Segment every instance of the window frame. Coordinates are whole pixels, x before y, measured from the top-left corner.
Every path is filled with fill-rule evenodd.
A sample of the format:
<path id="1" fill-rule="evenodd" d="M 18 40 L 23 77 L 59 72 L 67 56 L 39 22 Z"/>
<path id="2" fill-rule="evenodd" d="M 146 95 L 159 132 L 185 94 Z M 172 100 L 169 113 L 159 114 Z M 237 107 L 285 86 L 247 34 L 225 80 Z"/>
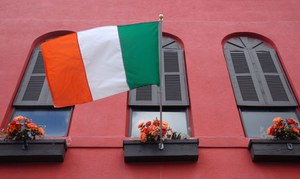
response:
<path id="1" fill-rule="evenodd" d="M 261 113 L 268 112 L 272 112 L 276 113 L 280 112 L 285 113 L 283 112 L 289 113 L 291 112 L 295 113 L 296 117 L 298 118 L 294 119 L 299 122 L 300 122 L 300 115 L 296 107 L 240 107 L 238 108 L 241 119 L 242 124 L 244 129 L 244 133 L 246 137 L 251 138 L 265 137 L 264 134 L 262 134 L 259 136 L 248 136 L 248 133 L 251 133 L 248 131 L 248 127 L 246 127 L 245 121 L 250 119 L 244 118 L 243 117 L 243 112 L 263 112 Z M 267 128 L 270 127 L 273 123 L 271 121 L 270 125 L 270 126 L 266 126 L 268 127 L 264 129 L 265 134 L 267 132 Z M 268 120 L 272 121 L 273 119 L 273 118 Z M 272 137 L 270 136 L 266 134 L 268 137 Z M 283 117 L 281 116 L 276 116 L 279 117 Z M 263 120 L 267 120 L 268 119 L 263 119 Z"/>
<path id="2" fill-rule="evenodd" d="M 162 70 L 163 79 L 161 82 L 163 85 L 162 99 L 163 111 L 172 112 L 172 111 L 176 112 L 178 110 L 185 112 L 187 128 L 187 137 L 191 136 L 191 130 L 189 112 L 189 98 L 187 78 L 186 71 L 184 51 L 176 40 L 172 37 L 164 36 L 163 39 L 162 50 L 163 54 L 160 63 Z M 140 100 L 141 101 L 136 100 L 137 98 L 137 90 L 140 90 L 141 94 L 147 93 L 143 95 L 150 95 L 149 89 L 147 92 L 147 88 L 150 88 L 149 86 L 143 87 L 133 90 L 129 91 L 128 105 L 130 113 L 129 115 L 128 136 L 132 138 L 132 130 L 134 126 L 132 126 L 132 115 L 134 111 L 148 111 L 159 112 L 160 99 L 160 88 L 154 85 L 151 85 L 151 96 L 151 100 L 146 101 Z M 165 76 L 169 74 L 172 75 L 179 75 L 180 79 L 179 81 L 181 100 L 166 100 Z M 176 53 L 177 57 L 176 59 L 178 63 L 178 71 L 171 71 L 175 69 L 173 69 L 167 72 L 165 70 L 165 65 L 166 63 L 165 58 L 166 52 Z M 173 63 L 172 61 L 168 64 Z M 177 69 L 174 65 L 173 67 Z"/>
<path id="3" fill-rule="evenodd" d="M 244 131 L 245 137 L 258 137 L 256 136 L 248 136 L 248 128 L 243 120 L 250 120 L 243 117 L 243 112 L 247 110 L 255 112 L 265 112 L 269 111 L 280 112 L 295 112 L 298 122 L 300 118 L 298 110 L 298 103 L 291 87 L 283 69 L 279 58 L 275 49 L 263 40 L 247 36 L 239 36 L 228 39 L 223 46 L 225 59 L 233 90 Z M 258 100 L 253 99 L 253 101 L 243 99 L 241 87 L 237 80 L 237 75 L 251 77 Z M 269 85 L 266 78 L 267 75 L 272 75 L 277 76 L 282 84 L 286 94 L 288 97 L 288 101 L 275 101 L 271 90 L 272 86 Z M 274 65 L 276 72 L 265 72 L 269 70 L 264 70 L 263 63 L 268 63 L 271 61 Z M 269 57 L 259 57 L 259 53 L 269 53 Z M 244 57 L 240 56 L 232 57 L 236 53 L 240 53 L 244 54 Z M 240 69 L 247 65 L 248 69 Z M 242 71 L 237 72 L 236 66 Z M 235 57 L 236 62 L 232 62 Z"/>
<path id="4" fill-rule="evenodd" d="M 167 106 L 163 108 L 163 112 L 184 112 L 186 117 L 186 122 L 187 130 L 186 128 L 187 133 L 183 135 L 185 135 L 188 137 L 192 136 L 191 135 L 191 130 L 189 118 L 189 109 L 186 107 L 182 106 L 170 107 L 172 106 Z M 129 119 L 130 117 L 129 126 L 129 131 L 128 135 L 129 137 L 133 137 L 132 134 L 132 130 L 134 126 L 132 124 L 132 116 L 134 111 L 147 112 L 159 112 L 159 106 L 154 106 L 156 107 L 150 106 L 146 107 L 140 106 L 135 106 L 137 107 L 132 107 L 130 108 L 130 112 Z M 169 124 L 172 129 L 172 124 L 171 126 L 169 122 Z M 135 127 L 137 127 L 136 125 Z"/>
<path id="5" fill-rule="evenodd" d="M 258 44 L 253 47 L 245 42 L 249 41 L 248 40 L 243 43 L 244 47 L 236 47 L 231 41 L 239 39 L 237 38 L 232 38 L 227 41 L 224 45 L 224 53 L 233 88 L 238 107 L 239 106 L 294 106 L 292 107 L 299 106 L 294 95 L 291 87 L 283 69 L 277 54 L 275 50 L 270 46 L 262 41 L 256 39 Z M 256 53 L 269 52 L 271 58 L 269 59 L 274 64 L 277 71 L 276 73 L 268 73 L 263 71 L 261 63 Z M 244 80 L 240 82 L 238 77 L 251 77 L 254 91 L 253 92 L 257 94 L 258 101 L 255 101 L 255 99 L 250 100 L 244 99 L 244 95 L 252 95 L 241 86 L 246 81 Z M 274 76 L 278 77 L 281 86 L 282 84 L 282 89 L 276 87 L 272 87 L 267 81 L 266 76 Z M 281 90 L 283 90 L 288 99 L 287 101 L 279 100 L 274 100 L 273 94 Z M 241 64 L 242 60 L 245 60 L 247 67 L 249 71 L 245 70 L 241 72 L 236 72 L 236 67 Z M 233 58 L 233 54 L 239 54 L 237 53 L 243 54 L 245 58 L 241 57 L 241 56 Z M 245 37 L 240 37 L 239 40 L 245 39 Z M 247 84 L 248 88 L 250 84 L 248 80 Z M 271 90 L 278 90 L 274 92 Z"/>
<path id="6" fill-rule="evenodd" d="M 72 115 L 74 108 L 72 107 L 60 108 L 56 108 L 49 106 L 38 106 L 40 107 L 34 106 L 17 106 L 12 109 L 12 114 L 10 117 L 9 121 L 10 123 L 13 119 L 15 115 L 14 115 L 18 110 L 22 111 L 24 110 L 31 111 L 35 112 L 36 110 L 39 111 L 39 110 L 42 111 L 49 110 L 50 113 L 50 110 L 54 112 L 64 110 L 62 109 L 70 110 L 68 111 L 64 111 L 69 113 L 66 114 L 67 116 L 68 117 L 63 119 L 67 120 L 66 127 L 66 131 L 64 131 L 64 135 L 50 135 L 52 136 L 47 135 L 47 125 L 43 124 L 46 126 L 40 125 L 43 127 L 45 127 L 45 136 L 48 137 L 54 138 L 57 137 L 64 137 L 68 136 L 70 128 L 71 118 L 72 120 Z M 35 121 L 38 119 L 32 119 L 34 123 L 38 125 L 38 122 Z M 31 119 L 30 116 L 29 118 Z M 26 117 L 28 117 L 27 115 Z M 67 109 L 68 108 L 70 109 Z"/>
<path id="7" fill-rule="evenodd" d="M 39 59 L 39 55 L 41 55 L 41 52 L 40 45 L 37 45 L 32 52 L 21 82 L 21 83 L 18 88 L 18 92 L 17 93 L 14 101 L 13 106 L 51 106 L 53 105 L 52 100 L 47 81 L 45 73 L 45 71 L 42 73 L 35 73 L 33 72 L 38 62 L 38 60 L 42 60 L 44 59 Z M 31 78 L 32 77 L 37 77 L 42 76 L 44 76 L 44 80 L 40 92 L 39 96 L 37 100 L 24 100 L 25 95 L 29 85 Z"/>
<path id="8" fill-rule="evenodd" d="M 27 111 L 36 110 L 53 109 L 54 112 L 56 108 L 54 108 L 50 91 L 47 81 L 44 66 L 43 57 L 42 57 L 40 44 L 36 44 L 31 52 L 30 57 L 25 65 L 25 70 L 22 76 L 22 79 L 17 89 L 17 92 L 15 96 L 14 101 L 12 105 L 12 111 L 8 123 L 12 120 L 15 113 L 18 109 L 29 110 Z M 38 99 L 32 100 L 23 100 L 27 89 L 28 89 L 29 84 L 32 76 L 45 76 L 44 80 L 42 84 L 42 88 L 33 92 L 39 93 Z M 59 137 L 64 137 L 68 136 L 74 108 L 74 106 L 70 106 L 68 110 L 68 119 L 65 119 L 68 121 L 66 131 L 64 131 L 65 135 L 63 136 L 58 135 L 52 136 L 48 136 L 52 138 Z M 34 73 L 34 71 L 38 65 L 37 72 L 38 73 Z M 47 137 L 47 128 L 46 130 L 45 137 Z"/>

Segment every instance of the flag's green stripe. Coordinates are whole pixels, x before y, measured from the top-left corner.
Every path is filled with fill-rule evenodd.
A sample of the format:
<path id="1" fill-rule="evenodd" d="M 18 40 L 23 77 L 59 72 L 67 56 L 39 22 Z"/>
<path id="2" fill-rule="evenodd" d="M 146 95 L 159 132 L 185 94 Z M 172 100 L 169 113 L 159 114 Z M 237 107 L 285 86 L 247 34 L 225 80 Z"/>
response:
<path id="1" fill-rule="evenodd" d="M 158 22 L 151 22 L 149 23 L 145 23 L 130 25 L 122 26 L 118 26 L 118 30 L 124 63 L 125 71 L 128 85 L 130 89 L 133 89 L 142 86 L 153 84 L 160 85 L 159 70 L 159 59 L 158 36 Z"/>

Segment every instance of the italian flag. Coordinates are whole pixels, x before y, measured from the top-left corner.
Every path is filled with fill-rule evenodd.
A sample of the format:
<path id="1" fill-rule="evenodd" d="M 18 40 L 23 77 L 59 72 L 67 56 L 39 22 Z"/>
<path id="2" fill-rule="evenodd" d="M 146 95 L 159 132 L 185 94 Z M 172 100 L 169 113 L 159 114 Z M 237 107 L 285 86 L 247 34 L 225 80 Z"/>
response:
<path id="1" fill-rule="evenodd" d="M 92 101 L 143 86 L 153 84 L 160 85 L 159 70 L 159 22 L 144 23 L 121 26 L 111 26 L 101 27 L 70 34 L 45 42 L 41 45 L 42 53 L 44 59 L 46 75 L 55 107 L 63 107 Z"/>

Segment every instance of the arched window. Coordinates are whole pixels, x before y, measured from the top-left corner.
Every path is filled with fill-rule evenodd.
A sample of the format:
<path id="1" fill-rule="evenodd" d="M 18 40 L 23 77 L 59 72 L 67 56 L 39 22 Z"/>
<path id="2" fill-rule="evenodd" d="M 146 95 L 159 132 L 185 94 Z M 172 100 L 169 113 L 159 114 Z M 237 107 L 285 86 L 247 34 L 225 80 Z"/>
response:
<path id="1" fill-rule="evenodd" d="M 34 49 L 32 53 L 27 67 L 13 104 L 13 111 L 12 118 L 19 115 L 25 116 L 33 120 L 37 125 L 41 125 L 45 127 L 45 136 L 66 136 L 69 128 L 69 124 L 73 107 L 61 108 L 54 108 L 53 105 L 51 96 L 47 82 L 45 74 L 43 57 L 41 53 L 40 45 L 37 45 Z"/>
<path id="2" fill-rule="evenodd" d="M 248 137 L 260 137 L 272 123 L 272 119 L 276 117 L 281 117 L 286 118 L 290 117 L 298 119 L 298 115 L 296 109 L 298 105 L 296 101 L 287 79 L 281 66 L 280 61 L 274 49 L 269 45 L 263 41 L 258 39 L 247 37 L 236 37 L 228 40 L 224 45 L 224 52 L 234 91 L 237 104 L 240 110 L 245 132 Z"/>
<path id="3" fill-rule="evenodd" d="M 189 136 L 190 134 L 188 116 L 188 109 L 189 103 L 185 69 L 184 54 L 183 50 L 179 44 L 174 39 L 165 37 L 162 39 L 163 55 L 161 60 L 160 65 L 162 65 L 162 71 L 163 79 L 161 83 L 163 87 L 162 92 L 163 114 L 163 120 L 168 122 L 170 126 L 175 131 L 180 132 Z M 131 90 L 129 98 L 129 104 L 131 112 L 130 120 L 131 118 L 129 135 L 132 137 L 139 137 L 139 132 L 137 126 L 142 121 L 148 121 L 159 117 L 160 93 L 160 88 L 154 85 L 142 87 L 135 90 Z"/>

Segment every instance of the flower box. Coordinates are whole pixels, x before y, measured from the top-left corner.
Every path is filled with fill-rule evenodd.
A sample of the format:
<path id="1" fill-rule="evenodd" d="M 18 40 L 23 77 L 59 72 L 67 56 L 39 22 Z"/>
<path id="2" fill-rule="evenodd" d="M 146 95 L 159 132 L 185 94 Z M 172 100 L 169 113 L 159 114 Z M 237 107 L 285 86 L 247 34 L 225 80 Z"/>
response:
<path id="1" fill-rule="evenodd" d="M 196 162 L 198 159 L 198 146 L 199 142 L 198 139 L 187 139 L 183 140 L 164 140 L 164 149 L 160 150 L 158 147 L 158 142 L 149 142 L 143 143 L 138 140 L 127 140 L 123 141 L 124 158 L 125 162 L 153 162 L 176 161 L 187 161 Z"/>
<path id="2" fill-rule="evenodd" d="M 250 150 L 252 159 L 255 162 L 300 162 L 300 140 L 277 140 L 257 139 L 250 139 L 248 149 Z"/>
<path id="3" fill-rule="evenodd" d="M 67 150 L 66 141 L 64 140 L 31 140 L 33 141 L 28 141 L 28 149 L 26 150 L 22 150 L 23 141 L 0 141 L 0 163 L 11 162 L 62 162 L 64 161 L 65 151 Z"/>

